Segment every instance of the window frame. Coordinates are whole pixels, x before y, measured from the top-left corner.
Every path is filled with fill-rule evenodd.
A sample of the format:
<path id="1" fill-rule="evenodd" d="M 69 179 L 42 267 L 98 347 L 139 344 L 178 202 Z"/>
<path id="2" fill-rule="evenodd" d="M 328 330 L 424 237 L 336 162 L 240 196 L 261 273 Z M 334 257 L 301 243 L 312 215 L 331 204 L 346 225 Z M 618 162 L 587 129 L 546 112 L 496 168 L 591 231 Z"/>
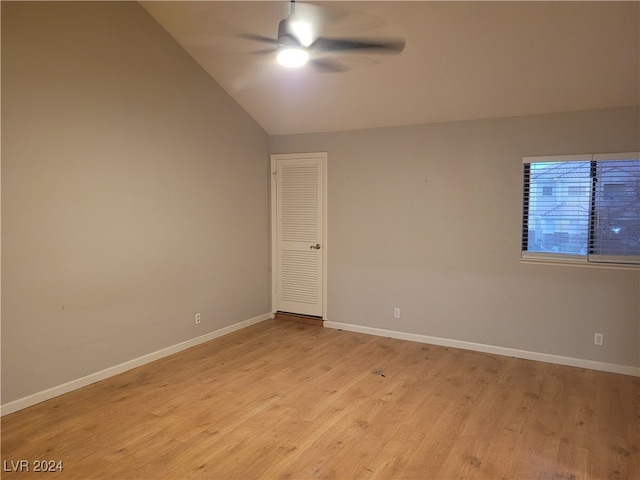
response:
<path id="1" fill-rule="evenodd" d="M 640 255 L 607 255 L 591 253 L 593 237 L 595 231 L 596 205 L 596 171 L 598 162 L 631 160 L 640 159 L 640 152 L 623 152 L 619 153 L 591 154 L 544 156 L 527 156 L 522 158 L 523 168 L 523 185 L 521 245 L 521 253 L 520 258 L 522 262 L 561 264 L 572 265 L 608 267 L 640 269 Z M 588 162 L 590 166 L 590 174 L 591 182 L 589 194 L 588 235 L 586 246 L 586 254 L 578 254 L 532 251 L 528 251 L 529 221 L 529 211 L 531 192 L 531 163 L 557 163 L 575 162 Z"/>

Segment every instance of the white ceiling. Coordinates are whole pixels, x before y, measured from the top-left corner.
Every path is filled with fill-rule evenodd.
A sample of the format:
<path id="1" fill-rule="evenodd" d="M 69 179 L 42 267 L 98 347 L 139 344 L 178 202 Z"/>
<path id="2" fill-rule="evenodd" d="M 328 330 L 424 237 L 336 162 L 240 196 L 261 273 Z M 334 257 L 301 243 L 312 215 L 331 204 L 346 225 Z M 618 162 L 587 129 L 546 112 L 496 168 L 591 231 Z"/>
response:
<path id="1" fill-rule="evenodd" d="M 312 69 L 288 70 L 275 64 L 275 54 L 252 54 L 266 45 L 239 37 L 246 32 L 276 38 L 278 21 L 288 15 L 288 1 L 229 2 L 209 1 L 142 1 L 143 6 L 270 135 L 330 131 L 533 114 L 640 104 L 640 2 L 494 2 L 432 1 L 315 2 L 332 16 L 323 35 L 335 37 L 403 36 L 407 46 L 400 56 L 351 55 L 338 57 L 351 69 L 344 73 L 320 73 Z"/>

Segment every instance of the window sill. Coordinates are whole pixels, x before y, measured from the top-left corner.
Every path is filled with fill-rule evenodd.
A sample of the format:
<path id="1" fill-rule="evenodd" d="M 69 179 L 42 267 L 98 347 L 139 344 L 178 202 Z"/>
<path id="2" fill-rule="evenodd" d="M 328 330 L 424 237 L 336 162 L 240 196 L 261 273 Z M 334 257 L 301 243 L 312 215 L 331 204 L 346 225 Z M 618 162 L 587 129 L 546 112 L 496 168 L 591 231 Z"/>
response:
<path id="1" fill-rule="evenodd" d="M 569 267 L 580 267 L 615 270 L 628 270 L 640 272 L 640 265 L 634 264 L 599 263 L 584 261 L 575 261 L 557 259 L 557 260 L 546 258 L 536 258 L 530 257 L 524 258 L 520 257 L 518 261 L 522 264 L 554 266 Z"/>

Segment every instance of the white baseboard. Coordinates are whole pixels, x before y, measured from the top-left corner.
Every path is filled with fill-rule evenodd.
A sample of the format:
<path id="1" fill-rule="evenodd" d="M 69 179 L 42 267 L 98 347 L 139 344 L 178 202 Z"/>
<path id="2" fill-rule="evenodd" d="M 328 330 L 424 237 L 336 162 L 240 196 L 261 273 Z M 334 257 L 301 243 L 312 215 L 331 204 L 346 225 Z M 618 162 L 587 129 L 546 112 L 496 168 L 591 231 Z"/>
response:
<path id="1" fill-rule="evenodd" d="M 83 377 L 48 389 L 8 403 L 0 407 L 0 416 L 6 415 L 94 383 L 143 365 L 214 339 L 274 317 L 272 313 L 266 313 L 183 342 L 105 369 Z"/>
<path id="2" fill-rule="evenodd" d="M 622 365 L 593 361 L 589 360 L 528 351 L 469 342 L 389 330 L 344 323 L 325 321 L 324 327 L 393 338 L 417 342 L 494 354 L 499 355 L 576 367 L 640 377 L 640 367 Z"/>

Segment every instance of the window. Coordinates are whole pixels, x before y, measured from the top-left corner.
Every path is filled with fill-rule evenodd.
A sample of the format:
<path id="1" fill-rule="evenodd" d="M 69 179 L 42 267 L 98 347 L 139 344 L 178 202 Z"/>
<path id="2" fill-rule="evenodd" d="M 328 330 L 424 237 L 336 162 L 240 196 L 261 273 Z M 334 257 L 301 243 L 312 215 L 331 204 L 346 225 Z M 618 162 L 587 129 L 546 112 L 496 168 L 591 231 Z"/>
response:
<path id="1" fill-rule="evenodd" d="M 558 157 L 523 157 L 524 170 L 522 248 L 522 257 L 529 259 L 552 259 L 566 261 L 640 264 L 640 152 L 620 154 L 578 155 Z"/>

